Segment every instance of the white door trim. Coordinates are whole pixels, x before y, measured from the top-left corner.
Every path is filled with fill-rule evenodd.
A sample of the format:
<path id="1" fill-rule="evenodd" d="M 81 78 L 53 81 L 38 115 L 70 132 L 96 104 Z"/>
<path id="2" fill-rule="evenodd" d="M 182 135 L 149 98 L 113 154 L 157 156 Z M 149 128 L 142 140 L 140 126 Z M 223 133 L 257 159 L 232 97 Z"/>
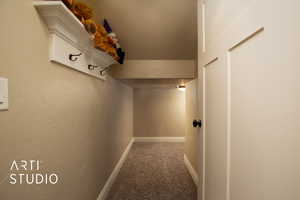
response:
<path id="1" fill-rule="evenodd" d="M 230 49 L 227 53 L 227 127 L 226 150 L 227 148 L 226 157 L 226 200 L 230 200 L 230 186 L 231 180 L 230 182 L 231 174 L 231 60 Z"/>
<path id="2" fill-rule="evenodd" d="M 203 166 L 202 173 L 202 200 L 205 200 L 205 189 L 206 171 L 206 136 L 206 68 L 204 67 L 202 67 L 203 85 L 203 120 L 203 139 L 202 143 L 203 141 L 202 147 L 203 145 L 203 153 L 202 157 L 203 159 L 203 163 L 202 168 Z"/>

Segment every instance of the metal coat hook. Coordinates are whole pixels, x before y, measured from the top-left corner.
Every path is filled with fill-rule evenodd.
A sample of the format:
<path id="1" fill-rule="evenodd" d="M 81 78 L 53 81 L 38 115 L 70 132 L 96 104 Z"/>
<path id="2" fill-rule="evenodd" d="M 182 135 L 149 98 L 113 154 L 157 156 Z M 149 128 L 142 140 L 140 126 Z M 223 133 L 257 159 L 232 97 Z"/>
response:
<path id="1" fill-rule="evenodd" d="M 78 60 L 78 57 L 82 55 L 82 53 L 78 53 L 80 54 L 69 54 L 69 60 L 74 61 Z M 76 58 L 73 58 L 74 57 Z"/>
<path id="2" fill-rule="evenodd" d="M 88 67 L 89 70 L 95 70 L 93 69 L 100 67 L 98 66 L 89 64 Z"/>
<path id="3" fill-rule="evenodd" d="M 103 72 L 107 71 L 109 68 L 110 67 L 107 67 L 102 70 L 100 70 L 100 75 L 103 76 L 105 74 Z"/>

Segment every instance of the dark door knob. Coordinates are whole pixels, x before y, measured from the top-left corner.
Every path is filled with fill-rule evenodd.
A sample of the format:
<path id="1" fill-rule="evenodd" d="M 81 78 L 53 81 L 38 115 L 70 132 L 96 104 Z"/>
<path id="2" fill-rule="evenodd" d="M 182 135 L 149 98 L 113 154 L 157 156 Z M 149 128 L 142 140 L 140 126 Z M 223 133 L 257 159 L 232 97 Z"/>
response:
<path id="1" fill-rule="evenodd" d="M 194 120 L 193 123 L 193 127 L 201 127 L 202 125 L 202 121 L 200 120 Z"/>

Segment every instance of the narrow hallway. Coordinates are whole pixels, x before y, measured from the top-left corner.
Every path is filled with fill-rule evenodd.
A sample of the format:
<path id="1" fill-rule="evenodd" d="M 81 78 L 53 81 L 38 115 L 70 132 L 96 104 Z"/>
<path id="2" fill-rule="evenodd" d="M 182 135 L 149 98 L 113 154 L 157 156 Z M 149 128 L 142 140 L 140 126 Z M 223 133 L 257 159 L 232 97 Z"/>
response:
<path id="1" fill-rule="evenodd" d="M 270 0 L 109 0 L 1 0 L 0 13 L 1 24 L 0 43 L 0 200 L 300 200 L 300 44 L 300 0 L 274 1 Z"/>
<path id="2" fill-rule="evenodd" d="M 113 186 L 112 187 L 107 199 L 112 200 L 136 200 L 140 199 L 155 200 L 197 200 L 197 190 L 195 185 L 184 164 L 184 143 L 163 143 L 148 142 L 146 143 L 134 143 L 124 164 Z"/>

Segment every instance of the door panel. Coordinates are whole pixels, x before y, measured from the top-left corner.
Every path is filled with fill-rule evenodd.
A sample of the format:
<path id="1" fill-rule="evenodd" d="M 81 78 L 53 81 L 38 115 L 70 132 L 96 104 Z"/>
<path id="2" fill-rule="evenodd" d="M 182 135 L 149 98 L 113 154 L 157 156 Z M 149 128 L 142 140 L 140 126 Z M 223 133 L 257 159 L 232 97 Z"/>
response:
<path id="1" fill-rule="evenodd" d="M 284 2 L 277 0 L 264 0 L 262 1 L 254 1 L 246 8 L 232 7 L 232 9 L 246 10 L 238 15 L 234 12 L 229 16 L 222 18 L 224 24 L 230 24 L 226 30 L 223 26 L 215 26 L 210 20 L 206 20 L 206 27 L 213 27 L 214 35 L 206 35 L 214 44 L 206 42 L 206 51 L 199 54 L 200 68 L 206 65 L 203 72 L 205 79 L 198 85 L 205 88 L 205 97 L 199 100 L 199 105 L 204 101 L 205 112 L 204 125 L 204 175 L 204 200 L 300 200 L 300 194 L 300 73 L 300 47 L 299 42 L 300 28 L 299 17 L 300 1 L 288 0 Z M 217 9 L 209 8 L 207 16 L 218 16 Z M 207 64 L 208 58 L 219 56 L 219 59 Z M 205 1 L 212 6 L 217 4 L 218 0 Z M 210 30 L 205 33 L 210 34 Z"/>
<path id="2" fill-rule="evenodd" d="M 257 34 L 257 35 L 236 48 L 229 54 L 231 63 L 231 94 L 231 153 L 230 194 L 231 200 L 280 200 L 284 199 L 291 200 L 296 200 L 300 199 L 299 162 L 300 158 L 299 115 L 299 94 L 300 92 L 299 83 L 296 79 L 296 74 L 300 75 L 300 62 L 296 59 L 291 60 L 297 45 L 289 43 L 289 39 L 285 39 L 288 35 L 292 34 L 292 27 L 285 29 L 279 29 L 278 25 L 276 23 L 268 25 L 267 30 Z M 282 48 L 272 48 L 275 43 Z"/>
<path id="3" fill-rule="evenodd" d="M 220 60 L 215 60 L 214 62 L 206 66 L 205 70 L 205 103 L 206 101 L 205 110 L 205 119 L 206 123 L 205 128 L 205 197 L 206 200 L 224 200 L 226 191 L 226 91 L 226 79 L 223 78 L 226 77 L 226 66 L 221 64 Z"/>

